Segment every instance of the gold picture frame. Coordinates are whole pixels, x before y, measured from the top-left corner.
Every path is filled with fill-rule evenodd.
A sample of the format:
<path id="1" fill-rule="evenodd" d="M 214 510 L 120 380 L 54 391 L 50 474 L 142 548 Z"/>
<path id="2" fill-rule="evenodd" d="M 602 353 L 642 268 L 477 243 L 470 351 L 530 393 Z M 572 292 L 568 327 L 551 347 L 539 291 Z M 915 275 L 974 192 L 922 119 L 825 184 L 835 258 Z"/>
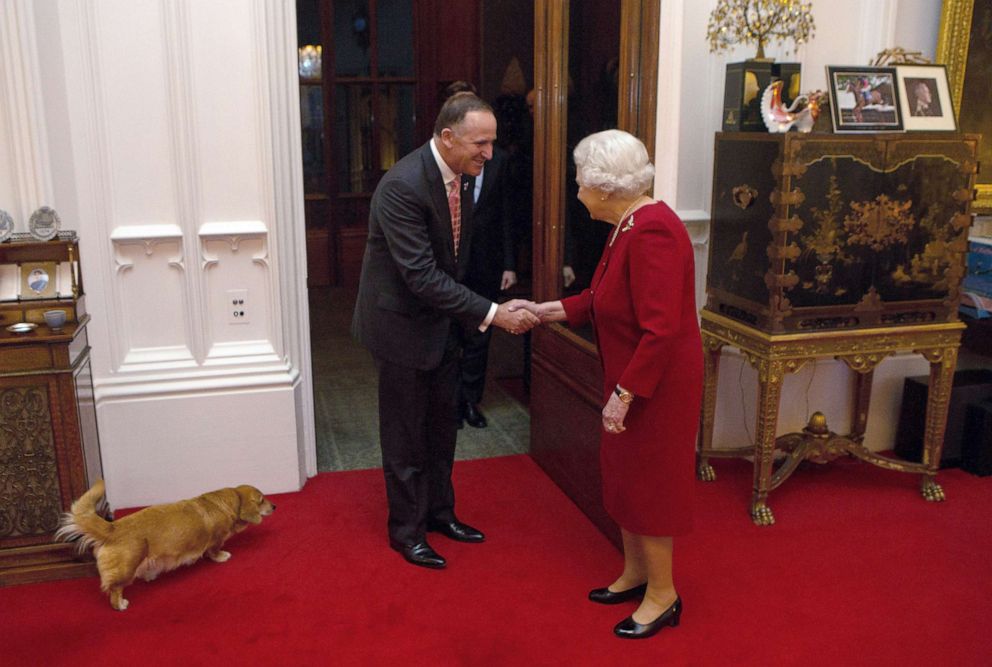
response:
<path id="1" fill-rule="evenodd" d="M 992 73 L 992 38 L 976 39 L 986 21 L 992 19 L 992 7 L 986 2 L 977 3 L 973 0 L 944 0 L 936 56 L 936 62 L 946 64 L 949 86 L 958 120 L 958 127 L 961 132 L 982 133 L 982 129 L 992 127 L 992 111 L 987 103 L 972 103 L 973 98 L 984 99 L 988 92 L 988 81 Z M 992 170 L 985 170 L 976 181 L 977 196 L 973 206 L 973 212 L 985 214 L 992 213 Z M 992 133 L 985 131 L 979 150 L 979 162 L 992 165 Z"/>
<path id="2" fill-rule="evenodd" d="M 52 299 L 58 297 L 58 262 L 47 261 L 45 262 L 24 262 L 20 264 L 20 299 Z"/>

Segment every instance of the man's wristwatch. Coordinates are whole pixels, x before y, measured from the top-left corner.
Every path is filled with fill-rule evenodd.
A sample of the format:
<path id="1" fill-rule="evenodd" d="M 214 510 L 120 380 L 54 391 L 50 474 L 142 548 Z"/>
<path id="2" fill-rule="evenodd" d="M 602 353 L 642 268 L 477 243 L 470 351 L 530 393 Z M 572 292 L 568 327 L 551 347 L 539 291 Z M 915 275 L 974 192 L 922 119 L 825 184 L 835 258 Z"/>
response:
<path id="1" fill-rule="evenodd" d="M 629 405 L 633 402 L 634 398 L 634 394 L 627 390 L 617 385 L 614 392 L 619 398 L 622 402 Z"/>

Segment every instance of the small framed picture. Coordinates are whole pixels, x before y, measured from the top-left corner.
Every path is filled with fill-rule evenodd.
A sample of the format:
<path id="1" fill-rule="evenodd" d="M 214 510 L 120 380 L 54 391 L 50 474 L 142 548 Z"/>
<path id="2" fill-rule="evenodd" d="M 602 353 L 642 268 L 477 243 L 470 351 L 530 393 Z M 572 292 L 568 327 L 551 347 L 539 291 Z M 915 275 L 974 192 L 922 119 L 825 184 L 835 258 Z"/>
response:
<path id="1" fill-rule="evenodd" d="M 865 132 L 904 131 L 896 72 L 895 67 L 827 66 L 827 76 L 834 132 Z"/>
<path id="2" fill-rule="evenodd" d="M 20 264 L 21 283 L 20 294 L 20 299 L 42 299 L 57 298 L 57 294 L 58 262 L 25 262 Z"/>
<path id="3" fill-rule="evenodd" d="M 898 84 L 901 95 L 901 102 L 904 125 L 907 131 L 927 130 L 936 131 L 956 131 L 957 127 L 947 77 L 945 65 L 900 65 L 896 67 Z"/>

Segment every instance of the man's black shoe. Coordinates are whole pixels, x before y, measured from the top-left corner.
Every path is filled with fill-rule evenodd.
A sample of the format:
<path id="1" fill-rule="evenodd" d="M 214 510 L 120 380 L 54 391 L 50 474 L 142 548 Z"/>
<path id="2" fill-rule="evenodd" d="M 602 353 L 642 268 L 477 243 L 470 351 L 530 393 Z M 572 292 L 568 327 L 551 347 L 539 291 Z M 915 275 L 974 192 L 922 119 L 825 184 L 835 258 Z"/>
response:
<path id="1" fill-rule="evenodd" d="M 465 421 L 471 426 L 475 428 L 485 428 L 488 422 L 484 415 L 482 414 L 477 405 L 469 402 L 464 405 L 463 410 L 463 416 Z"/>
<path id="2" fill-rule="evenodd" d="M 439 554 L 433 550 L 426 540 L 409 545 L 404 545 L 396 543 L 391 543 L 390 546 L 401 554 L 405 560 L 415 565 L 435 569 L 442 569 L 446 567 L 446 560 Z"/>
<path id="3" fill-rule="evenodd" d="M 427 527 L 428 531 L 438 532 L 453 540 L 464 542 L 483 542 L 485 538 L 484 534 L 480 531 L 468 525 L 453 519 L 452 521 L 442 522 L 429 521 Z"/>

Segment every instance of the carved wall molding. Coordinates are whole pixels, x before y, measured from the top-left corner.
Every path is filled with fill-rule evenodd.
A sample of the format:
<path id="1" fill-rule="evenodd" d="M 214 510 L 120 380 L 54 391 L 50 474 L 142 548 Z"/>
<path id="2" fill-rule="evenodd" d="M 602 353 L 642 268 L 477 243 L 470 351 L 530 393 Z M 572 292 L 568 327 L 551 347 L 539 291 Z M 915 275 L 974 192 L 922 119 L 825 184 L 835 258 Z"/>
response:
<path id="1" fill-rule="evenodd" d="M 179 251 L 175 257 L 168 260 L 169 266 L 184 273 L 185 267 L 182 230 L 175 224 L 149 224 L 117 227 L 111 234 L 111 239 L 116 251 L 124 246 L 133 245 L 141 246 L 145 255 L 150 256 L 155 253 L 157 248 L 162 245 L 177 246 Z M 133 267 L 133 263 L 122 256 L 119 252 L 115 252 L 114 258 L 117 273 Z"/>
<path id="2" fill-rule="evenodd" d="M 119 311 L 123 318 L 119 332 L 125 352 L 117 372 L 138 373 L 161 367 L 189 367 L 195 364 L 185 323 L 188 316 L 188 294 L 182 230 L 175 224 L 146 224 L 116 227 L 111 234 L 115 266 L 115 293 L 120 295 Z"/>
<path id="3" fill-rule="evenodd" d="M 262 221 L 227 221 L 206 223 L 200 227 L 198 234 L 201 240 L 200 248 L 201 258 L 201 265 L 204 270 L 216 266 L 219 261 L 217 255 L 208 251 L 208 242 L 219 241 L 227 244 L 232 253 L 238 253 L 243 240 L 253 240 L 260 241 L 261 247 L 252 257 L 252 261 L 265 269 L 269 269 L 268 238 L 268 229 Z"/>
<path id="4" fill-rule="evenodd" d="M 167 127 L 169 139 L 171 178 L 174 195 L 174 204 L 179 224 L 188 240 L 192 241 L 195 226 L 201 218 L 203 208 L 201 199 L 203 172 L 199 143 L 196 130 L 197 118 L 196 94 L 194 87 L 195 68 L 191 51 L 194 25 L 190 16 L 190 8 L 186 2 L 159 1 L 161 17 L 161 45 L 166 73 L 164 80 L 170 120 Z M 185 316 L 188 339 L 195 359 L 202 360 L 209 345 L 204 333 L 205 297 L 201 277 L 196 271 L 184 272 L 187 312 Z"/>
<path id="5" fill-rule="evenodd" d="M 300 123 L 283 123 L 284 118 L 299 118 L 299 86 L 296 53 L 297 34 L 295 8 L 287 3 L 274 3 L 257 0 L 256 41 L 267 46 L 259 64 L 259 81 L 268 87 L 263 93 L 266 102 L 261 113 L 261 131 L 266 149 L 272 148 L 265 165 L 270 174 L 263 182 L 272 186 L 264 201 L 272 203 L 265 219 L 277 221 L 270 240 L 274 256 L 272 289 L 281 297 L 273 296 L 273 303 L 280 303 L 279 318 L 272 323 L 283 332 L 281 354 L 295 361 L 295 368 L 307 370 L 297 374 L 297 445 L 304 474 L 311 476 L 317 474 L 313 393 L 311 362 L 308 291 L 306 283 L 307 265 L 302 174 L 298 167 L 302 162 L 302 145 Z"/>

